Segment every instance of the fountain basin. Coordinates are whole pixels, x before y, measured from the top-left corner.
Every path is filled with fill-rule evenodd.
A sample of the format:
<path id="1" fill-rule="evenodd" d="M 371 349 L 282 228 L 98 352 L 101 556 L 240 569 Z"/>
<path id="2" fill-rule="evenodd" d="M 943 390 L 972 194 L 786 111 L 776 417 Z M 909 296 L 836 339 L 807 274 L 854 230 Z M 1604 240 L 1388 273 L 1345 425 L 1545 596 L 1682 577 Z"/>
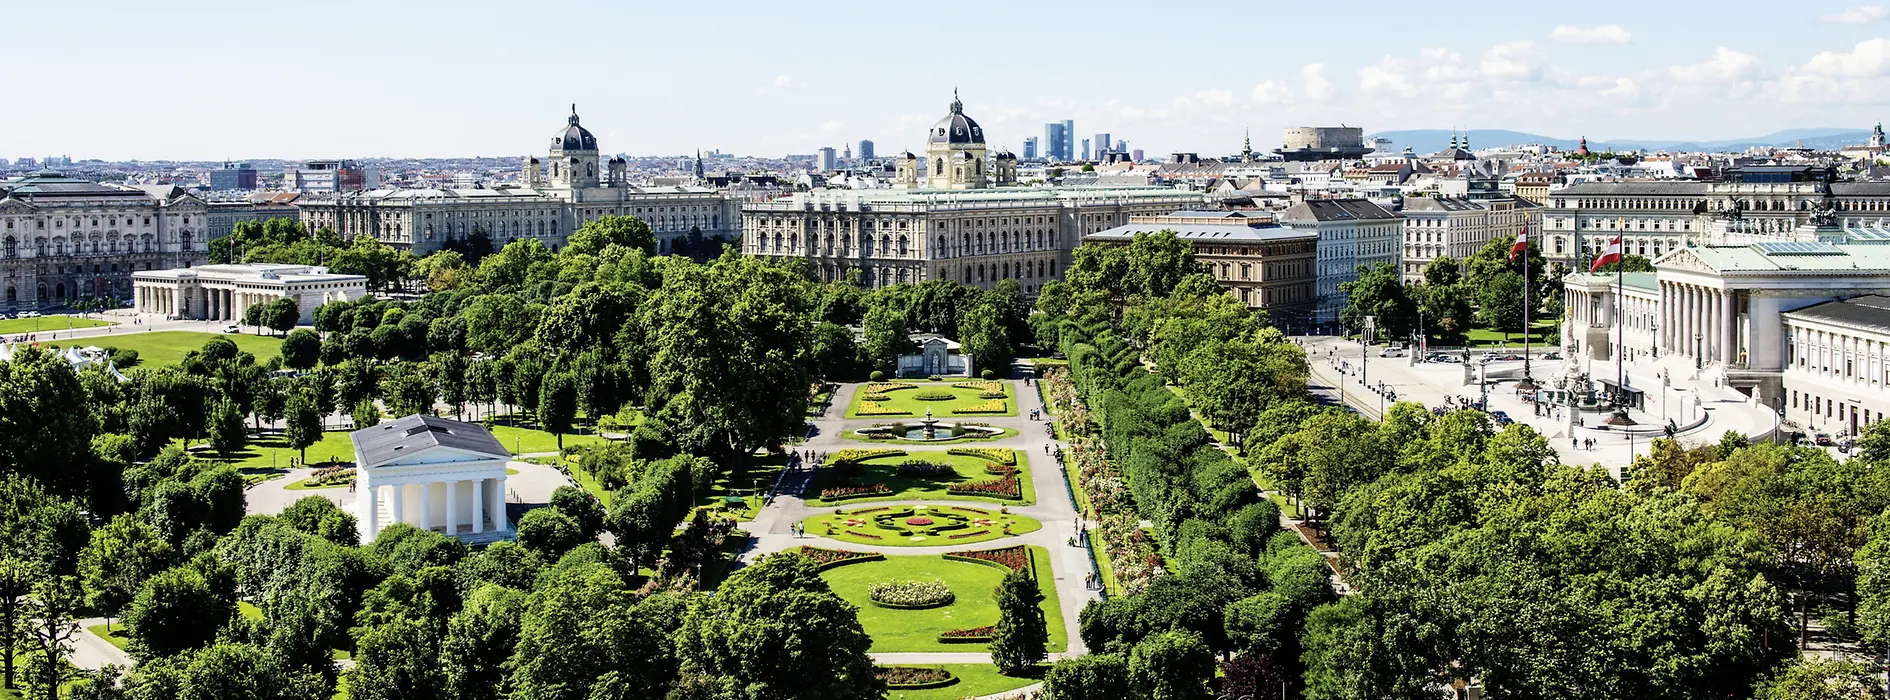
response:
<path id="1" fill-rule="evenodd" d="M 936 441 L 941 442 L 968 437 L 993 437 L 1003 433 L 1002 429 L 994 427 L 932 421 L 916 421 L 890 424 L 883 424 L 854 430 L 860 437 L 884 436 L 915 441 Z"/>

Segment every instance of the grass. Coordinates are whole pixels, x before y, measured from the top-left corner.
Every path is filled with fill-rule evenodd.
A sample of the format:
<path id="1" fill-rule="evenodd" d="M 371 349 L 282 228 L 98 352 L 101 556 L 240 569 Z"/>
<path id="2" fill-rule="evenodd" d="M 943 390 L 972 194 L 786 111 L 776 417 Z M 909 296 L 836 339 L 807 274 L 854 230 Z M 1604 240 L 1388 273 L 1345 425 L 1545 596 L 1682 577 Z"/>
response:
<path id="1" fill-rule="evenodd" d="M 87 630 L 107 641 L 122 651 L 126 649 L 129 640 L 126 634 L 127 629 L 123 624 L 111 625 L 109 631 L 106 623 L 87 627 Z"/>
<path id="2" fill-rule="evenodd" d="M 763 496 L 775 483 L 785 468 L 787 454 L 772 454 L 765 457 L 752 457 L 748 459 L 746 477 L 739 481 L 726 474 L 718 478 L 707 493 L 700 494 L 695 508 L 719 509 L 734 516 L 738 522 L 752 521 L 762 507 Z M 741 497 L 743 505 L 740 510 L 728 509 L 722 498 Z M 694 518 L 693 511 L 689 517 Z"/>
<path id="3" fill-rule="evenodd" d="M 859 621 L 873 641 L 870 652 L 986 652 L 987 644 L 950 644 L 938 642 L 937 636 L 945 631 L 995 625 L 999 614 L 992 594 L 1005 572 L 992 566 L 946 560 L 940 556 L 889 556 L 884 560 L 836 567 L 821 573 L 836 593 L 859 608 Z M 956 601 L 949 606 L 924 610 L 897 610 L 874 606 L 867 595 L 872 584 L 893 580 L 942 580 L 956 595 Z M 1048 651 L 1058 653 L 1067 647 L 1063 617 L 1057 597 L 1047 550 L 1029 547 L 1039 573 L 1038 584 L 1044 596 L 1043 607 L 1050 640 Z"/>
<path id="4" fill-rule="evenodd" d="M 949 445 L 965 443 L 983 442 L 1002 439 L 1018 435 L 1018 430 L 1003 428 L 1001 433 L 994 435 L 977 434 L 945 440 L 928 441 L 903 439 L 874 439 L 861 436 L 854 430 L 846 430 L 841 434 L 844 438 L 877 444 L 896 445 Z"/>
<path id="5" fill-rule="evenodd" d="M 1005 505 L 1028 505 L 1036 503 L 1029 465 L 1029 455 L 1023 450 L 1014 450 L 1017 456 L 1022 499 L 1014 501 L 995 498 L 948 494 L 947 487 L 952 484 L 991 480 L 1000 477 L 985 473 L 984 468 L 989 462 L 983 458 L 965 455 L 950 455 L 943 451 L 918 451 L 899 456 L 877 458 L 862 462 L 864 473 L 850 482 L 858 484 L 884 483 L 892 490 L 889 494 L 868 498 L 856 498 L 830 502 L 816 498 L 808 502 L 814 506 L 844 505 L 881 500 L 916 500 L 941 499 L 981 501 Z M 949 464 L 957 474 L 944 478 L 930 478 L 900 474 L 897 468 L 898 463 L 914 459 L 922 459 Z M 812 493 L 818 494 L 820 490 L 840 484 L 837 472 L 824 466 L 815 477 Z"/>
<path id="6" fill-rule="evenodd" d="M 903 416 L 884 414 L 860 416 L 858 412 L 866 394 L 863 388 L 856 390 L 847 410 L 846 418 L 881 418 L 922 417 L 929 407 L 935 417 L 944 418 L 953 417 L 975 420 L 980 417 L 1017 416 L 1017 406 L 1014 387 L 1010 381 L 1001 381 L 1006 397 L 1006 413 L 958 414 L 953 410 L 972 407 L 988 400 L 978 398 L 979 390 L 952 387 L 953 381 L 916 380 L 899 382 L 910 385 L 914 388 L 896 390 L 887 394 L 888 400 L 879 404 L 883 407 L 904 412 Z M 912 397 L 927 391 L 945 391 L 953 394 L 954 399 L 937 401 L 921 401 Z M 961 379 L 957 381 L 985 381 Z"/>
<path id="7" fill-rule="evenodd" d="M 1522 347 L 1522 333 L 1508 333 L 1486 328 L 1471 328 L 1467 334 L 1467 344 L 1474 348 L 1497 347 Z M 1532 321 L 1531 326 L 1537 339 L 1545 337 L 1545 332 L 1551 340 L 1547 342 L 1536 342 L 1531 344 L 1537 347 L 1549 347 L 1555 344 L 1554 337 L 1560 323 L 1560 319 L 1537 319 Z"/>
<path id="8" fill-rule="evenodd" d="M 894 664 L 901 666 L 916 666 L 930 668 L 942 668 L 952 674 L 957 681 L 946 687 L 921 690 L 887 690 L 887 700 L 956 700 L 967 697 L 977 697 L 1007 692 L 1039 682 L 1041 673 L 1028 676 L 1008 676 L 1000 674 L 993 664 Z"/>
<path id="9" fill-rule="evenodd" d="M 252 436 L 248 443 L 243 449 L 232 453 L 226 458 L 206 449 L 195 452 L 197 457 L 225 461 L 241 469 L 257 471 L 257 477 L 269 474 L 268 470 L 289 468 L 292 459 L 300 459 L 302 451 L 290 448 L 280 433 L 269 433 L 260 437 Z M 311 466 L 330 462 L 353 462 L 353 447 L 347 431 L 330 431 L 323 434 L 322 439 L 307 448 L 307 455 Z"/>
<path id="10" fill-rule="evenodd" d="M 308 480 L 302 479 L 282 487 L 286 490 L 297 491 L 308 491 L 337 488 L 348 488 L 353 481 L 334 484 L 316 486 L 308 484 Z"/>
<path id="11" fill-rule="evenodd" d="M 186 331 L 161 331 L 155 332 L 91 337 L 51 344 L 57 347 L 69 345 L 79 347 L 94 346 L 138 351 L 141 365 L 166 366 L 178 364 L 189 351 L 200 349 L 205 343 L 214 338 L 226 338 L 236 343 L 239 349 L 251 353 L 259 364 L 280 355 L 281 338 L 246 334 L 227 334 Z"/>
<path id="12" fill-rule="evenodd" d="M 494 436 L 514 455 L 523 454 L 554 452 L 558 451 L 557 436 L 541 430 L 504 425 L 488 426 Z M 563 444 L 567 447 L 597 443 L 603 440 L 600 436 L 593 434 L 588 435 L 566 434 L 563 438 Z"/>
<path id="13" fill-rule="evenodd" d="M 0 334 L 12 334 L 63 331 L 70 329 L 88 328 L 113 325 L 119 325 L 114 322 L 83 317 L 63 315 L 49 315 L 36 318 L 14 319 L 0 319 Z"/>
<path id="14" fill-rule="evenodd" d="M 931 506 L 932 511 L 945 510 L 973 519 L 967 528 L 929 536 L 917 531 L 910 537 L 875 527 L 873 518 L 887 509 L 867 506 L 851 510 L 873 510 L 859 515 L 848 515 L 840 511 L 827 515 L 811 517 L 801 521 L 810 534 L 857 544 L 879 546 L 950 546 L 974 544 L 1037 531 L 1042 527 L 1041 523 L 1031 518 L 1015 514 L 1000 514 L 996 508 L 980 508 L 985 514 L 964 512 L 970 506 Z M 985 529 L 986 534 L 952 539 L 950 535 L 974 532 Z M 880 535 L 881 540 L 849 534 L 849 530 L 862 533 Z M 990 525 L 976 525 L 977 520 L 988 520 Z M 1011 526 L 1007 535 L 1002 528 L 1007 523 Z M 906 518 L 896 518 L 895 525 Z"/>

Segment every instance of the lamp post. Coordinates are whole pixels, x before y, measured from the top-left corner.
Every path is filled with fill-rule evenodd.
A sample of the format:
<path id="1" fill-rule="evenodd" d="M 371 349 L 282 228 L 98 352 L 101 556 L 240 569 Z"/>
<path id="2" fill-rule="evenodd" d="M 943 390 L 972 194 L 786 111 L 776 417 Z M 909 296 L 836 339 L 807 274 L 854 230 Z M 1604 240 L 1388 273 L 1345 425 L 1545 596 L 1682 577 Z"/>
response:
<path id="1" fill-rule="evenodd" d="M 1695 359 L 1696 370 L 1703 369 L 1703 360 L 1699 350 L 1702 337 L 1701 333 L 1696 332 L 1693 335 Z"/>

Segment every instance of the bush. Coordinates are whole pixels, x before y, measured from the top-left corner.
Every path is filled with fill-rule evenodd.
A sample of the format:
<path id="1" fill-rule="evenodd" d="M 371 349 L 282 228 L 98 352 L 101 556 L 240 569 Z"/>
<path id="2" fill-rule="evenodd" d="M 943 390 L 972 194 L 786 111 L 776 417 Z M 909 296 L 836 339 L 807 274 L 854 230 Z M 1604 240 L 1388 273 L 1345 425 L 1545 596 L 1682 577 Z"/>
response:
<path id="1" fill-rule="evenodd" d="M 886 372 L 879 370 L 874 370 L 869 375 L 869 379 L 876 382 L 886 380 Z"/>
<path id="2" fill-rule="evenodd" d="M 981 371 L 980 374 L 981 378 L 989 380 L 990 379 L 994 379 L 996 375 L 994 371 L 988 368 Z"/>
<path id="3" fill-rule="evenodd" d="M 869 588 L 869 598 L 875 605 L 897 609 L 925 609 L 941 607 L 955 602 L 955 596 L 942 581 L 935 580 L 930 582 L 914 581 L 891 581 L 875 584 Z"/>
<path id="4" fill-rule="evenodd" d="M 946 401 L 956 398 L 952 393 L 945 391 L 927 391 L 915 394 L 912 398 L 922 401 Z"/>
<path id="5" fill-rule="evenodd" d="M 928 377 L 928 381 L 933 381 L 935 382 L 944 380 L 941 375 L 932 375 Z"/>
<path id="6" fill-rule="evenodd" d="M 904 461 L 898 465 L 898 473 L 929 478 L 946 477 L 955 475 L 956 471 L 948 464 L 940 462 L 918 459 Z"/>
<path id="7" fill-rule="evenodd" d="M 944 687 L 955 683 L 957 679 L 948 671 L 941 668 L 930 668 L 895 666 L 881 666 L 875 668 L 875 676 L 885 684 L 888 689 L 903 690 L 917 690 Z"/>
<path id="8" fill-rule="evenodd" d="M 982 627 L 966 629 L 952 630 L 942 633 L 938 636 L 938 641 L 942 643 L 986 643 L 990 641 L 992 635 L 995 631 L 995 626 L 986 626 Z"/>

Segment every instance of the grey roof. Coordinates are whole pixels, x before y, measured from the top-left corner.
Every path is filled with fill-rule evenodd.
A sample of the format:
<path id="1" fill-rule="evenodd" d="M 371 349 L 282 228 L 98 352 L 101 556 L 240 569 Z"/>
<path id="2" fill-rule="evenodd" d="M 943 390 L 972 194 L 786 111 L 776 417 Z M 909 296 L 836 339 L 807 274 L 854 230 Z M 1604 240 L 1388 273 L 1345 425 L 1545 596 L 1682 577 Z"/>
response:
<path id="1" fill-rule="evenodd" d="M 1304 221 L 1308 220 L 1329 221 L 1396 219 L 1400 217 L 1365 199 L 1322 199 L 1320 200 L 1307 200 L 1286 210 L 1279 219 L 1286 221 Z"/>
<path id="2" fill-rule="evenodd" d="M 1230 210 L 1179 210 L 1162 216 L 1166 218 L 1211 218 L 1234 219 L 1244 219 L 1253 218 L 1253 213 Z"/>
<path id="3" fill-rule="evenodd" d="M 1784 316 L 1788 318 L 1824 322 L 1883 333 L 1890 333 L 1890 297 L 1879 295 L 1866 295 L 1848 299 L 1830 301 L 1786 312 Z"/>
<path id="4" fill-rule="evenodd" d="M 1609 181 L 1580 183 L 1549 193 L 1553 196 L 1601 195 L 1605 196 L 1628 195 L 1671 196 L 1680 195 L 1703 196 L 1707 194 L 1708 183 L 1693 181 Z"/>
<path id="5" fill-rule="evenodd" d="M 33 197 L 79 196 L 90 197 L 106 196 L 147 198 L 152 196 L 144 190 L 121 186 L 104 184 L 69 177 L 55 171 L 41 170 L 23 177 L 7 180 L 0 180 L 0 193 L 15 195 L 29 195 Z"/>
<path id="6" fill-rule="evenodd" d="M 1409 197 L 1405 199 L 1404 211 L 1457 211 L 1480 210 L 1486 208 L 1478 203 L 1464 198 L 1454 197 Z"/>
<path id="7" fill-rule="evenodd" d="M 371 468 L 430 447 L 440 446 L 503 457 L 510 456 L 504 446 L 483 425 L 424 415 L 414 415 L 352 432 L 350 438 L 360 461 L 359 468 Z"/>
<path id="8" fill-rule="evenodd" d="M 1317 233 L 1278 226 L 1258 226 L 1246 223 L 1207 224 L 1133 223 L 1097 232 L 1084 236 L 1083 241 L 1120 242 L 1131 241 L 1137 233 L 1153 233 L 1161 231 L 1173 231 L 1179 238 L 1198 243 L 1260 243 L 1286 241 L 1299 239 L 1316 240 Z"/>
<path id="9" fill-rule="evenodd" d="M 929 143 L 972 144 L 985 144 L 985 135 L 977 122 L 964 114 L 962 104 L 954 94 L 949 114 L 934 125 L 929 137 Z"/>
<path id="10" fill-rule="evenodd" d="M 588 130 L 580 126 L 574 104 L 572 113 L 568 118 L 568 126 L 553 138 L 552 148 L 563 151 L 595 151 L 597 147 L 595 138 Z"/>

